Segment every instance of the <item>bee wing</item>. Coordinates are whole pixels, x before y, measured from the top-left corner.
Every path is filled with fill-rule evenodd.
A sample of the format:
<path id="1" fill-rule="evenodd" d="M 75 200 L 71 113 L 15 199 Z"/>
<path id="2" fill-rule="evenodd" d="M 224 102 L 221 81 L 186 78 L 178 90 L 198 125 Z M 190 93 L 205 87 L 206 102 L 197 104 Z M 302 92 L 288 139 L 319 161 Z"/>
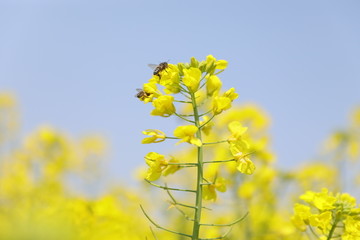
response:
<path id="1" fill-rule="evenodd" d="M 151 69 L 155 70 L 158 66 L 157 64 L 148 64 L 148 65 Z"/>
<path id="2" fill-rule="evenodd" d="M 138 98 L 139 96 L 140 91 L 141 92 L 144 90 L 142 89 L 138 88 L 135 90 L 139 93 L 137 93 L 133 96 Z"/>

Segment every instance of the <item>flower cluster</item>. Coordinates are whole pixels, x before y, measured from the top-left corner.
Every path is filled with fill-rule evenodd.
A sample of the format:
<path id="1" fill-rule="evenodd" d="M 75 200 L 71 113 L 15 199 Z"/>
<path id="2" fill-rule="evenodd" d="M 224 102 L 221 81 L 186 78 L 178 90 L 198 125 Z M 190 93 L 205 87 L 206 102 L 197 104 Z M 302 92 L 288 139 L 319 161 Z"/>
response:
<path id="1" fill-rule="evenodd" d="M 203 144 L 200 135 L 200 130 L 208 136 L 213 125 L 213 118 L 230 108 L 233 101 L 238 98 L 238 95 L 233 87 L 221 94 L 222 82 L 218 76 L 227 66 L 227 61 L 223 60 L 218 60 L 209 54 L 204 61 L 199 62 L 196 58 L 191 58 L 190 63 L 180 63 L 176 65 L 169 63 L 165 64 L 166 67 L 152 77 L 147 83 L 143 84 L 142 94 L 138 95 L 139 100 L 145 103 L 151 102 L 154 108 L 151 112 L 151 115 L 164 117 L 168 117 L 174 115 L 191 124 L 179 126 L 173 131 L 173 136 L 168 136 L 160 130 L 156 129 L 149 129 L 142 132 L 149 137 L 142 139 L 143 144 L 162 142 L 167 139 L 179 139 L 178 143 L 186 142 L 201 148 Z M 255 167 L 249 156 L 249 145 L 242 135 L 248 129 L 241 126 L 240 122 L 229 123 L 229 129 L 232 135 L 228 138 L 229 149 L 232 154 L 238 170 L 242 173 L 249 174 L 253 174 Z M 147 180 L 159 178 L 166 164 L 159 165 L 149 164 L 146 157 L 145 159 L 150 168 L 148 172 L 152 173 L 157 172 L 156 178 L 147 176 Z M 177 104 L 191 105 L 194 111 L 190 114 L 179 113 Z M 198 112 L 202 106 L 208 107 L 202 115 Z M 198 118 L 198 124 L 196 124 L 196 119 L 190 121 L 189 117 Z M 200 116 L 203 120 L 199 120 Z"/>
<path id="2" fill-rule="evenodd" d="M 295 204 L 294 209 L 294 214 L 292 218 L 292 221 L 296 227 L 302 231 L 306 231 L 308 226 L 310 228 L 315 228 L 316 232 L 313 233 L 320 236 L 325 239 L 329 239 L 341 236 L 342 239 L 351 240 L 360 239 L 360 208 L 357 208 L 356 199 L 347 193 L 339 194 L 334 194 L 324 187 L 321 192 L 308 191 L 304 194 L 300 196 L 300 199 L 307 203 L 307 205 L 298 203 Z"/>
<path id="3" fill-rule="evenodd" d="M 223 192 L 227 189 L 226 185 L 228 181 L 217 171 L 210 175 L 204 173 L 213 167 L 207 165 L 229 164 L 233 164 L 240 173 L 252 175 L 256 167 L 250 159 L 251 149 L 250 144 L 245 135 L 247 128 L 242 126 L 238 121 L 231 122 L 228 126 L 230 133 L 227 138 L 214 141 L 205 141 L 210 138 L 215 119 L 221 114 L 232 107 L 233 101 L 239 97 L 234 88 L 222 92 L 221 88 L 223 84 L 219 77 L 220 73 L 226 69 L 228 63 L 224 60 L 218 60 L 209 54 L 203 62 L 191 57 L 190 63 L 180 63 L 176 65 L 164 62 L 156 67 L 152 77 L 144 86 L 137 96 L 144 103 L 152 103 L 153 108 L 150 114 L 154 116 L 169 117 L 174 115 L 187 123 L 174 128 L 172 136 L 157 129 L 149 129 L 143 132 L 147 137 L 142 140 L 143 144 L 162 142 L 169 139 L 177 140 L 177 144 L 188 143 L 195 148 L 197 152 L 196 159 L 182 158 L 173 158 L 169 160 L 163 155 L 155 152 L 148 153 L 144 158 L 148 168 L 145 178 L 152 185 L 169 191 L 175 189 L 151 183 L 162 176 L 166 176 L 184 168 L 197 168 L 196 190 L 186 189 L 176 189 L 177 191 L 196 192 L 195 206 L 191 206 L 195 211 L 192 239 L 198 239 L 200 234 L 200 220 L 202 208 L 202 200 L 216 200 L 217 196 L 216 191 Z M 206 147 L 219 144 L 231 154 L 232 159 L 223 159 L 216 161 L 206 161 Z M 229 143 L 224 147 L 223 143 Z"/>

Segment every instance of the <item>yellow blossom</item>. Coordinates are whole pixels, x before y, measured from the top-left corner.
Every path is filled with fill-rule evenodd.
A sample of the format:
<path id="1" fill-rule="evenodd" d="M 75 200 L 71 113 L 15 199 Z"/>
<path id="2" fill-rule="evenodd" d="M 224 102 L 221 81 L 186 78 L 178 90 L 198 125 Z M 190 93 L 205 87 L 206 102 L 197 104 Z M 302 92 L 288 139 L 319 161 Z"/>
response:
<path id="1" fill-rule="evenodd" d="M 212 96 L 213 94 L 217 94 L 220 90 L 222 86 L 222 83 L 220 79 L 215 75 L 211 75 L 206 77 L 206 88 L 207 94 L 208 96 Z"/>
<path id="2" fill-rule="evenodd" d="M 163 170 L 168 166 L 168 160 L 166 160 L 164 155 L 159 154 L 155 152 L 149 152 L 145 157 L 145 161 L 149 167 L 148 171 L 147 172 L 146 179 L 150 181 L 154 181 L 158 179 L 161 175 Z"/>
<path id="3" fill-rule="evenodd" d="M 217 60 L 214 56 L 210 55 L 208 55 L 205 61 L 206 71 L 210 72 L 214 69 L 217 69 L 222 70 L 227 68 L 228 62 L 225 60 Z"/>
<path id="4" fill-rule="evenodd" d="M 168 68 L 167 66 L 166 70 L 162 71 L 161 75 L 161 79 L 159 80 L 159 84 L 165 87 L 164 91 L 168 94 L 175 94 L 180 92 L 180 79 L 179 70 L 177 66 L 172 64 L 168 64 Z"/>
<path id="5" fill-rule="evenodd" d="M 218 60 L 218 62 L 217 60 L 215 64 L 216 68 L 217 69 L 222 70 L 227 68 L 228 62 L 225 60 Z"/>
<path id="6" fill-rule="evenodd" d="M 356 207 L 356 199 L 354 197 L 347 193 L 342 193 L 344 194 L 340 194 L 339 199 L 340 201 L 345 207 L 352 208 Z"/>
<path id="7" fill-rule="evenodd" d="M 145 135 L 147 135 L 150 137 L 145 138 L 142 140 L 142 144 L 156 143 L 164 141 L 166 137 L 164 132 L 161 131 L 156 129 L 148 129 L 144 131 L 141 132 Z"/>
<path id="8" fill-rule="evenodd" d="M 190 62 L 190 67 L 198 68 L 199 66 L 199 62 L 195 57 L 191 57 Z"/>
<path id="9" fill-rule="evenodd" d="M 234 141 L 242 137 L 245 132 L 246 132 L 248 128 L 243 126 L 240 122 L 236 121 L 233 121 L 229 123 L 228 126 L 229 131 L 232 133 L 231 138 L 230 136 L 229 141 Z"/>
<path id="10" fill-rule="evenodd" d="M 139 99 L 145 103 L 152 102 L 154 97 L 155 98 L 156 98 L 160 96 L 160 94 L 158 90 L 155 82 L 151 82 L 143 84 L 143 89 L 142 89 L 145 94 L 142 94 L 142 95 Z"/>
<path id="11" fill-rule="evenodd" d="M 235 100 L 238 96 L 237 92 L 236 94 L 234 88 L 231 88 L 222 95 L 224 96 L 216 96 L 213 98 L 212 107 L 213 112 L 215 115 L 219 114 L 224 111 L 230 108 L 231 108 L 231 104 L 233 100 Z"/>
<path id="12" fill-rule="evenodd" d="M 215 115 L 217 115 L 230 108 L 231 108 L 231 99 L 227 97 L 223 97 L 215 96 L 212 103 L 212 110 Z"/>
<path id="13" fill-rule="evenodd" d="M 215 66 L 216 60 L 216 58 L 211 55 L 208 55 L 206 58 L 205 62 L 206 66 L 206 71 L 210 72 Z"/>
<path id="14" fill-rule="evenodd" d="M 226 179 L 222 178 L 223 177 L 218 177 L 215 182 L 215 183 L 203 185 L 203 198 L 204 200 L 208 200 L 215 201 L 217 197 L 217 195 L 216 190 L 220 192 L 225 192 L 226 190 Z"/>
<path id="15" fill-rule="evenodd" d="M 345 226 L 345 232 L 343 236 L 342 237 L 343 240 L 356 240 L 360 239 L 360 223 L 359 219 L 353 216 L 347 216 L 345 220 L 343 221 Z"/>
<path id="16" fill-rule="evenodd" d="M 229 122 L 228 127 L 229 129 L 232 134 L 228 139 L 229 144 L 229 148 L 232 154 L 235 155 L 239 153 L 247 152 L 249 149 L 249 143 L 244 139 L 243 134 L 247 131 L 247 127 L 243 127 L 241 123 L 237 121 L 234 121 L 230 123 Z"/>
<path id="17" fill-rule="evenodd" d="M 201 140 L 195 137 L 195 133 L 199 130 L 198 129 L 196 126 L 192 125 L 188 125 L 186 126 L 181 126 L 177 127 L 174 131 L 174 136 L 181 139 L 178 143 L 187 142 L 195 145 L 199 147 L 203 145 L 202 144 Z"/>
<path id="18" fill-rule="evenodd" d="M 235 88 L 231 88 L 222 95 L 225 97 L 227 97 L 232 101 L 238 98 L 238 94 L 235 92 Z"/>
<path id="19" fill-rule="evenodd" d="M 184 76 L 182 80 L 185 85 L 186 86 L 187 86 L 190 91 L 194 93 L 195 92 L 198 90 L 201 78 L 201 73 L 200 69 L 191 67 L 191 68 L 183 70 L 184 74 Z"/>
<path id="20" fill-rule="evenodd" d="M 234 156 L 234 157 L 236 161 L 238 171 L 242 172 L 241 173 L 247 174 L 249 175 L 254 173 L 256 167 L 255 166 L 251 160 L 245 155 L 245 156 L 240 152 Z"/>
<path id="21" fill-rule="evenodd" d="M 325 211 L 325 212 L 318 214 L 314 214 L 310 215 L 309 220 L 310 225 L 316 227 L 320 228 L 324 233 L 331 227 L 332 213 L 329 211 Z"/>
<path id="22" fill-rule="evenodd" d="M 173 96 L 165 95 L 161 95 L 163 96 L 159 96 L 159 98 L 155 99 L 152 103 L 155 108 L 151 113 L 151 115 L 166 117 L 168 117 L 172 115 L 176 111 L 175 108 L 174 103 L 173 105 L 174 98 Z"/>
<path id="23" fill-rule="evenodd" d="M 311 191 L 308 191 L 304 194 L 300 196 L 300 200 L 301 199 L 313 205 L 320 210 L 328 210 L 333 209 L 335 208 L 334 203 L 336 202 L 336 198 L 330 193 L 329 194 L 328 190 L 325 188 L 324 187 L 320 193 L 315 193 Z"/>
<path id="24" fill-rule="evenodd" d="M 203 194 L 202 196 L 204 200 L 213 201 L 215 201 L 217 197 L 217 194 L 215 190 L 215 186 L 212 184 L 208 184 L 210 185 L 203 185 Z"/>
<path id="25" fill-rule="evenodd" d="M 294 214 L 291 219 L 292 223 L 299 229 L 302 231 L 305 231 L 308 223 L 309 217 L 311 216 L 310 207 L 300 204 L 296 203 L 294 207 Z"/>

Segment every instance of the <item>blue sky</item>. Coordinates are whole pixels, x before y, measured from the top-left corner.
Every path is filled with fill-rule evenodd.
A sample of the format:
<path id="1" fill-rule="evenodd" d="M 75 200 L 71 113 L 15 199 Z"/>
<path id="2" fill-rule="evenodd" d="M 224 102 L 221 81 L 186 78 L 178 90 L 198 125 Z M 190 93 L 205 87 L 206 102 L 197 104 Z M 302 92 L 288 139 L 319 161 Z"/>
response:
<path id="1" fill-rule="evenodd" d="M 144 165 L 143 157 L 149 150 L 166 151 L 167 146 L 145 146 L 140 144 L 142 129 L 159 128 L 170 131 L 175 127 L 175 120 L 149 116 L 151 106 L 142 104 L 134 98 L 135 90 L 151 77 L 151 71 L 146 64 L 169 60 L 173 63 L 186 61 L 193 56 L 203 60 L 208 54 L 229 61 L 229 67 L 222 77 L 225 87 L 235 87 L 240 95 L 238 103 L 253 102 L 258 104 L 268 112 L 272 119 L 273 148 L 277 152 L 279 166 L 290 167 L 314 156 L 322 140 L 335 128 L 346 124 L 346 118 L 352 107 L 360 103 L 360 2 L 356 0 L 350 1 L 326 0 L 310 1 L 142 1 L 89 1 L 1 0 L 0 5 L 0 89 L 14 92 L 18 96 L 21 106 L 24 135 L 44 123 L 79 136 L 91 132 L 100 133 L 108 138 L 112 148 L 110 167 L 112 176 L 125 180 L 135 171 L 136 167 Z"/>

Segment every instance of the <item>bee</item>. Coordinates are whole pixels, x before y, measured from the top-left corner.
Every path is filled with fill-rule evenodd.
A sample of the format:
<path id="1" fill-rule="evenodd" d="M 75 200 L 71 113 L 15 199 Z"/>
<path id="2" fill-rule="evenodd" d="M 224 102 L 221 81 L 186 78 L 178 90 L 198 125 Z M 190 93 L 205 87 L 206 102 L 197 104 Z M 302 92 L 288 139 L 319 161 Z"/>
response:
<path id="1" fill-rule="evenodd" d="M 167 68 L 168 68 L 168 62 L 161 62 L 161 63 L 157 65 L 155 64 L 148 64 L 148 66 L 154 70 L 153 73 L 153 75 L 157 75 L 160 79 L 161 77 L 160 72 L 161 72 Z"/>
<path id="2" fill-rule="evenodd" d="M 134 96 L 142 100 L 146 99 L 145 98 L 150 96 L 150 93 L 145 92 L 143 89 L 137 88 L 139 89 L 135 89 L 139 92 Z"/>

